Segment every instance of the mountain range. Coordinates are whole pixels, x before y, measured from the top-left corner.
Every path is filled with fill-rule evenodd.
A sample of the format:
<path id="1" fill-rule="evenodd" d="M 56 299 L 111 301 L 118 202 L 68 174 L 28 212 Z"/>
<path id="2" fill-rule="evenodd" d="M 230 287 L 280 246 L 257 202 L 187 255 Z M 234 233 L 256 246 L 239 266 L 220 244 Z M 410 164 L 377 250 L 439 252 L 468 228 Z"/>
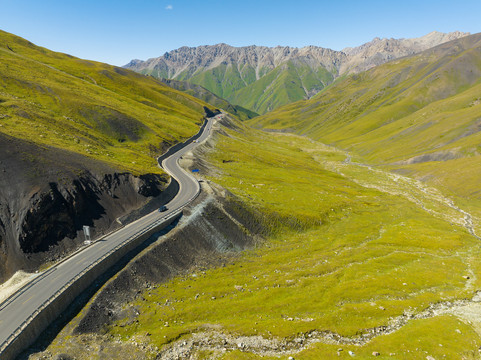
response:
<path id="1" fill-rule="evenodd" d="M 398 172 L 431 181 L 457 195 L 473 199 L 481 199 L 479 190 L 481 155 L 481 115 L 481 34 L 475 34 L 433 47 L 418 54 L 389 62 L 361 73 L 346 76 L 321 93 L 311 99 L 284 106 L 270 113 L 248 121 L 251 126 L 273 130 L 294 132 L 352 152 L 362 157 L 365 161 L 387 167 Z"/>
<path id="2" fill-rule="evenodd" d="M 134 60 L 123 67 L 162 79 L 173 79 L 187 81 L 204 87 L 218 96 L 252 111 L 262 114 L 289 103 L 310 98 L 340 77 L 349 73 L 358 73 L 397 58 L 415 54 L 440 44 L 466 36 L 468 33 L 456 31 L 450 33 L 432 32 L 422 37 L 410 39 L 386 39 L 376 38 L 370 42 L 354 48 L 346 48 L 340 51 L 314 46 L 300 48 L 290 47 L 271 47 L 259 46 L 233 47 L 226 44 L 194 47 L 183 47 L 166 53 L 162 56 L 144 61 Z"/>

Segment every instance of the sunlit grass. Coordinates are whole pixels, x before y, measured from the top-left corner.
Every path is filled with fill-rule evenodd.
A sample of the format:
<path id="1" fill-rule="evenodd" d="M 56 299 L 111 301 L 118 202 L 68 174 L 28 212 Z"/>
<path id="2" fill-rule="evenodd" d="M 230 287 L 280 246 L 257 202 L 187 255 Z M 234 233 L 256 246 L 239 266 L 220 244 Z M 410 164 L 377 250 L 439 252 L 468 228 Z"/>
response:
<path id="1" fill-rule="evenodd" d="M 148 172 L 161 173 L 154 159 L 169 146 L 196 133 L 202 121 L 204 102 L 168 87 L 152 78 L 109 65 L 79 59 L 38 47 L 22 39 L 0 31 L 0 75 L 2 82 L 0 89 L 0 132 L 39 144 L 69 150 L 104 162 L 118 169 L 139 174 Z"/>
<path id="2" fill-rule="evenodd" d="M 225 266 L 178 277 L 156 289 L 143 293 L 142 299 L 128 305 L 140 309 L 139 322 L 131 325 L 121 321 L 109 331 L 125 338 L 149 331 L 151 341 L 158 346 L 169 343 L 192 332 L 207 331 L 214 328 L 230 334 L 291 339 L 298 334 L 307 334 L 314 330 L 334 332 L 345 337 L 355 338 L 373 328 L 388 324 L 391 319 L 408 312 L 417 313 L 438 302 L 471 297 L 474 289 L 467 286 L 466 273 L 480 273 L 473 260 L 480 255 L 479 243 L 463 228 L 423 209 L 409 198 L 409 188 L 399 189 L 399 195 L 361 186 L 371 178 L 373 184 L 380 178 L 367 168 L 353 167 L 353 174 L 345 176 L 326 169 L 326 162 L 337 162 L 342 168 L 344 158 L 339 151 L 300 137 L 229 131 L 229 137 L 220 136 L 210 160 L 223 174 L 213 179 L 243 201 L 264 214 L 263 222 L 271 234 L 262 246 L 246 252 L 239 258 Z M 406 328 L 361 347 L 351 346 L 356 353 L 365 355 L 375 350 L 385 354 L 414 348 L 418 334 L 428 328 L 443 327 L 443 334 L 433 334 L 423 346 L 429 353 L 438 354 L 438 340 L 444 342 L 443 354 L 459 354 L 459 349 L 472 350 L 481 341 L 472 329 L 449 316 L 410 323 Z M 301 353 L 303 359 L 335 354 L 337 347 L 320 343 Z M 464 342 L 444 340 L 444 331 L 451 334 L 459 327 L 463 328 Z M 236 351 L 223 358 L 236 358 Z M 258 358 L 244 354 L 245 358 Z M 358 176 L 363 182 L 356 182 Z"/>

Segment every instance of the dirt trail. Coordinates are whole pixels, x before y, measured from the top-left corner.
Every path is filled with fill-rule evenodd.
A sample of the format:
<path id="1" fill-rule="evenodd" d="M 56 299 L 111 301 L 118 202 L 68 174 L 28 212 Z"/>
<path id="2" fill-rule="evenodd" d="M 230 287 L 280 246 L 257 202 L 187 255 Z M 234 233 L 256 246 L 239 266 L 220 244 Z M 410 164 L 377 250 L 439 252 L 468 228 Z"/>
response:
<path id="1" fill-rule="evenodd" d="M 372 188 L 394 195 L 400 195 L 416 204 L 424 210 L 437 217 L 462 226 L 467 229 L 470 234 L 479 240 L 481 239 L 476 233 L 473 221 L 473 216 L 469 213 L 456 205 L 453 200 L 443 195 L 438 189 L 428 186 L 421 181 L 404 176 L 379 169 L 376 169 L 369 165 L 361 163 L 353 162 L 350 154 L 346 153 L 344 162 L 323 161 L 319 161 L 328 169 L 349 178 L 353 181 L 365 187 Z M 366 169 L 374 175 L 364 180 L 362 176 L 358 177 L 351 176 L 357 173 L 355 167 Z"/>

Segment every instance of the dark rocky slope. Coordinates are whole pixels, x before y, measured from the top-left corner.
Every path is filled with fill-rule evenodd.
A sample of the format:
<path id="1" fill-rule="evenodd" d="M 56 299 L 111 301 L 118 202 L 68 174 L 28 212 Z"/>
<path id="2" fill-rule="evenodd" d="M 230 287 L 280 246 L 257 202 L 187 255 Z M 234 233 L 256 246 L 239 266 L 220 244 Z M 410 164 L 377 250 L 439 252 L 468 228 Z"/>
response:
<path id="1" fill-rule="evenodd" d="M 185 272 L 218 264 L 245 249 L 251 247 L 262 232 L 262 225 L 253 214 L 236 202 L 232 196 L 226 194 L 220 189 L 204 183 L 202 195 L 197 199 L 195 203 L 185 210 L 184 215 L 175 229 L 142 252 L 99 292 L 89 306 L 75 329 L 73 334 L 92 333 L 102 333 L 105 327 L 122 318 L 131 316 L 135 317 L 133 309 L 123 310 L 123 304 L 134 299 L 138 294 L 140 290 L 167 281 L 172 277 Z"/>
<path id="2" fill-rule="evenodd" d="M 141 206 L 151 198 L 159 195 L 166 186 L 166 180 L 159 175 L 145 175 L 137 177 L 127 173 L 120 173 L 101 162 L 90 159 L 78 154 L 46 146 L 42 146 L 0 134 L 0 281 L 4 281 L 16 271 L 20 269 L 32 271 L 46 262 L 55 260 L 76 248 L 84 240 L 81 231 L 83 225 L 93 226 L 93 236 L 97 236 L 121 225 L 115 219 Z"/>
<path id="3" fill-rule="evenodd" d="M 203 182 L 201 195 L 194 202 L 184 210 L 184 215 L 174 229 L 167 233 L 154 235 L 149 241 L 150 245 L 137 255 L 98 291 L 94 297 L 74 320 L 68 323 L 58 335 L 59 325 L 67 319 L 61 319 L 58 324 L 54 324 L 36 344 L 22 355 L 20 359 L 51 359 L 68 358 L 89 359 L 93 357 L 123 359 L 140 359 L 153 358 L 146 355 L 149 349 L 142 349 L 115 341 L 105 331 L 118 320 L 135 322 L 138 315 L 136 308 L 124 306 L 130 301 L 140 296 L 143 290 L 157 287 L 175 276 L 193 272 L 201 272 L 207 268 L 231 261 L 243 250 L 251 247 L 260 241 L 265 231 L 259 216 L 243 206 L 228 192 L 214 184 Z M 57 339 L 61 338 L 62 346 L 45 349 L 57 334 Z M 80 304 L 74 304 L 67 312 L 66 318 L 71 317 Z M 99 284 L 93 284 L 95 289 Z"/>

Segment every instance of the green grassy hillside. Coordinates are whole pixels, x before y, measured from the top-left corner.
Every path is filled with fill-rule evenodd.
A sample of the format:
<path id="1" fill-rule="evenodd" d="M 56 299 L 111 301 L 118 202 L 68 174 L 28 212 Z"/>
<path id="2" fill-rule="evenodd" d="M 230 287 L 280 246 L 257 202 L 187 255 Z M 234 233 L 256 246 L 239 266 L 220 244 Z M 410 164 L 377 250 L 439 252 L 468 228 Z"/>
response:
<path id="1" fill-rule="evenodd" d="M 312 100 L 300 102 L 244 123 L 233 121 L 222 125 L 211 142 L 195 156 L 204 155 L 201 174 L 227 190 L 225 194 L 251 208 L 264 228 L 265 239 L 248 252 L 225 257 L 225 266 L 207 269 L 204 264 L 167 282 L 141 289 L 135 301 L 124 304 L 125 317 L 106 329 L 105 338 L 127 347 L 133 344 L 148 360 L 170 354 L 199 359 L 321 359 L 339 358 L 432 359 L 478 359 L 481 342 L 481 319 L 480 210 L 478 136 L 480 116 L 481 36 L 477 35 L 451 43 L 413 57 L 401 59 L 364 73 L 340 79 Z M 68 351 L 70 344 L 93 338 L 68 335 L 55 341 L 49 351 L 59 353 Z M 248 124 L 269 129 L 293 130 L 299 134 L 272 133 L 253 130 Z M 98 346 L 98 358 L 107 354 Z M 135 309 L 135 316 L 129 315 L 127 309 Z"/>
<path id="2" fill-rule="evenodd" d="M 96 62 L 83 60 L 64 54 L 53 52 L 5 32 L 0 32 L 0 132 L 42 145 L 50 145 L 75 152 L 104 162 L 116 168 L 136 173 L 161 172 L 154 159 L 167 147 L 197 132 L 204 113 L 203 106 L 209 106 L 200 100 L 173 89 L 152 78 L 143 76 L 128 70 Z"/>
<path id="3" fill-rule="evenodd" d="M 204 86 L 208 89 L 232 102 L 262 114 L 279 107 L 305 98 L 314 91 L 317 92 L 333 81 L 334 76 L 321 66 L 316 70 L 301 62 L 290 61 L 266 72 L 256 81 L 254 69 L 245 66 L 242 71 L 238 71 L 235 65 L 221 66 L 192 77 L 191 81 Z"/>
<path id="4" fill-rule="evenodd" d="M 309 95 L 317 92 L 323 89 L 325 85 L 330 84 L 335 77 L 325 69 L 321 67 L 315 71 L 310 67 L 304 64 L 291 61 L 272 70 L 260 79 L 236 92 L 236 93 L 228 99 L 233 102 L 255 110 L 262 114 L 282 106 L 305 98 Z"/>
<path id="5" fill-rule="evenodd" d="M 146 349 L 181 349 L 187 344 L 191 358 L 241 359 L 287 359 L 290 355 L 297 359 L 351 358 L 347 351 L 353 351 L 358 358 L 371 358 L 373 352 L 379 352 L 382 358 L 423 359 L 427 357 L 461 359 L 474 354 L 481 343 L 480 328 L 475 315 L 468 318 L 477 303 L 470 300 L 480 286 L 479 243 L 463 222 L 464 214 L 437 190 L 405 178 L 394 179 L 390 173 L 344 162 L 345 152 L 298 136 L 256 132 L 237 124 L 224 129 L 208 159 L 214 168 L 210 179 L 222 185 L 244 203 L 264 214 L 262 221 L 270 234 L 264 244 L 221 267 L 175 278 L 166 284 L 143 291 L 136 301 L 124 306 L 137 309 L 140 315 L 133 321 L 128 317 L 109 329 L 110 334 L 129 343 L 136 342 Z M 155 358 L 157 352 L 152 350 L 146 358 Z"/>
<path id="6" fill-rule="evenodd" d="M 338 80 L 328 88 L 309 101 L 302 101 L 287 106 L 261 117 L 252 120 L 250 124 L 268 129 L 289 130 L 338 147 L 350 151 L 354 157 L 361 157 L 365 162 L 385 165 L 391 169 L 418 176 L 436 183 L 459 195 L 480 198 L 479 185 L 481 180 L 480 133 L 481 101 L 481 35 L 477 34 L 439 46 L 418 55 L 394 61 L 365 72 Z"/>
<path id="7" fill-rule="evenodd" d="M 260 113 L 265 113 L 280 106 L 306 98 L 313 90 L 319 91 L 324 87 L 323 82 L 327 84 L 333 81 L 333 75 L 329 73 L 323 68 L 319 70 L 320 75 L 325 75 L 323 80 L 308 66 L 304 64 L 296 64 L 291 61 L 274 69 L 258 80 L 239 90 L 228 99 L 235 104 L 241 104 L 247 108 L 254 109 Z"/>
<path id="8" fill-rule="evenodd" d="M 238 90 L 243 88 L 247 85 L 255 82 L 255 70 L 251 67 L 247 65 L 241 68 L 236 64 L 231 63 L 229 64 L 222 64 L 213 69 L 194 74 L 189 80 L 193 83 L 198 84 L 203 86 L 217 95 L 229 100 Z M 187 78 L 184 79 L 181 74 L 180 79 L 187 80 Z M 251 110 L 256 111 L 256 109 L 252 109 Z"/>

